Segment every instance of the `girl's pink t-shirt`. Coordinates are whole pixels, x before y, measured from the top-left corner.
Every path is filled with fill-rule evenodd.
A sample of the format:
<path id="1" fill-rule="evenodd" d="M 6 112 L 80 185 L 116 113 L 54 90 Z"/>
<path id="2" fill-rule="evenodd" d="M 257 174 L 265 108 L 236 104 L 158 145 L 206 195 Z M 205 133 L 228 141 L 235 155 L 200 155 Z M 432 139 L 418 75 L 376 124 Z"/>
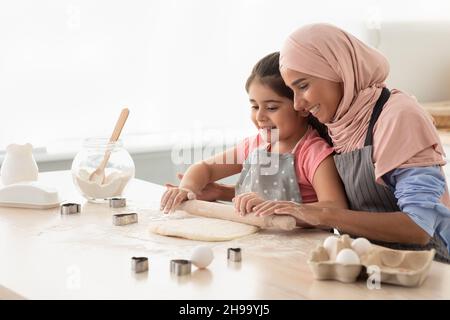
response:
<path id="1" fill-rule="evenodd" d="M 334 149 L 321 137 L 316 130 L 310 127 L 299 142 L 295 151 L 295 167 L 297 179 L 303 203 L 317 202 L 317 196 L 312 184 L 316 170 L 323 160 L 333 153 Z M 237 145 L 238 157 L 242 162 L 246 159 L 251 152 L 265 143 L 259 134 L 254 136 L 246 138 L 240 143 Z"/>

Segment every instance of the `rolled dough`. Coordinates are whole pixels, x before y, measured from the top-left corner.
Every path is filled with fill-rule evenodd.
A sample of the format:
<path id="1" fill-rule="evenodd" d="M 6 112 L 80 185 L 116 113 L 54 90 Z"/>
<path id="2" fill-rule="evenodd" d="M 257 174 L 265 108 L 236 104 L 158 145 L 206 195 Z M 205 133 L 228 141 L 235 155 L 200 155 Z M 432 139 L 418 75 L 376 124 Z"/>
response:
<path id="1" fill-rule="evenodd" d="M 193 240 L 208 241 L 226 241 L 249 235 L 258 231 L 258 227 L 226 220 L 216 219 L 212 218 L 194 217 L 195 218 L 177 219 L 163 221 L 153 222 L 148 226 L 151 232 L 162 235 L 179 237 Z"/>

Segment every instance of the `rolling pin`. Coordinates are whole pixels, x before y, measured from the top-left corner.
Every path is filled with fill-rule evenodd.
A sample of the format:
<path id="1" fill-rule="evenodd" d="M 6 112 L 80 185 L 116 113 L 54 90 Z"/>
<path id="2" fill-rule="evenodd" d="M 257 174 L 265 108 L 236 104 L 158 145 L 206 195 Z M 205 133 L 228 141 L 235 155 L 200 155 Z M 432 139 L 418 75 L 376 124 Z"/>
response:
<path id="1" fill-rule="evenodd" d="M 182 203 L 177 209 L 179 210 L 183 210 L 190 214 L 210 218 L 214 218 L 233 221 L 256 226 L 263 228 L 276 228 L 284 230 L 293 230 L 296 226 L 296 221 L 294 217 L 286 215 L 272 215 L 261 217 L 254 216 L 253 214 L 248 214 L 244 216 L 240 216 L 235 210 L 234 206 L 215 202 L 210 202 L 198 200 L 190 200 Z"/>

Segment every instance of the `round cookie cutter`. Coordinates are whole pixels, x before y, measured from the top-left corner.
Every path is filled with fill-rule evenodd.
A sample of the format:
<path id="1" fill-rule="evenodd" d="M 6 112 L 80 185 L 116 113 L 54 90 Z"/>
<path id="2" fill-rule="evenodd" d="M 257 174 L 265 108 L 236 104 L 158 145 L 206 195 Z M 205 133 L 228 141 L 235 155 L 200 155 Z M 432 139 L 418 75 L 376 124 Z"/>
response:
<path id="1" fill-rule="evenodd" d="M 191 273 L 191 261 L 187 260 L 180 259 L 170 260 L 170 269 L 171 273 L 176 275 L 178 276 L 182 276 L 187 275 Z"/>

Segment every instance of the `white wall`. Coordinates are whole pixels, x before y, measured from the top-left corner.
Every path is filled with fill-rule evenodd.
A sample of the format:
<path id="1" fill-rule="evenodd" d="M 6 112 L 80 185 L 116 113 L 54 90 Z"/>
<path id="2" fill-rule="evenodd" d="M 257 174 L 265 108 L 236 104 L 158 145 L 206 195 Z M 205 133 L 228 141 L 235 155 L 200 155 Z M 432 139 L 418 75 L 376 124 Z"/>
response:
<path id="1" fill-rule="evenodd" d="M 313 22 L 329 22 L 344 28 L 366 41 L 373 42 L 371 28 L 382 28 L 394 23 L 413 21 L 450 21 L 450 2 L 443 0 L 397 0 L 348 0 L 344 1 L 326 0 L 305 1 L 300 0 L 16 0 L 0 0 L 0 108 L 2 112 L 0 128 L 0 150 L 12 142 L 32 142 L 36 147 L 45 146 L 50 153 L 57 153 L 66 148 L 73 153 L 79 148 L 79 140 L 90 136 L 109 135 L 120 109 L 125 105 L 130 107 L 131 113 L 123 134 L 128 145 L 139 141 L 141 147 L 154 142 L 144 137 L 151 133 L 163 133 L 161 140 L 169 140 L 176 130 L 183 135 L 189 135 L 195 130 L 213 128 L 235 132 L 237 137 L 251 133 L 252 127 L 248 119 L 248 104 L 243 85 L 254 63 L 267 53 L 278 50 L 285 37 L 298 26 Z M 392 69 L 403 77 L 394 80 L 399 87 L 418 88 L 417 82 L 433 89 L 415 94 L 428 100 L 444 98 L 443 83 L 431 75 L 409 69 L 398 71 L 394 65 Z M 434 69 L 441 62 L 431 57 L 421 67 L 432 65 Z M 382 40 L 389 39 L 382 34 L 381 49 L 390 50 Z M 395 39 L 392 44 L 402 44 Z M 433 46 L 437 54 L 439 47 Z"/>
<path id="2" fill-rule="evenodd" d="M 0 150 L 12 141 L 29 141 L 38 146 L 48 145 L 67 137 L 73 138 L 108 134 L 121 107 L 128 104 L 133 112 L 124 133 L 142 133 L 168 131 L 182 127 L 191 128 L 196 125 L 204 127 L 218 127 L 251 128 L 246 117 L 247 101 L 243 85 L 254 63 L 266 53 L 278 50 L 284 38 L 295 28 L 306 23 L 323 21 L 336 24 L 363 38 L 367 39 L 367 26 L 376 26 L 388 21 L 449 19 L 450 4 L 443 0 L 424 1 L 420 0 L 402 1 L 349 0 L 345 1 L 323 0 L 310 1 L 288 0 L 95 0 L 0 0 L 0 108 L 8 112 L 8 121 L 4 121 L 0 127 Z"/>
<path id="3" fill-rule="evenodd" d="M 446 21 L 400 21 L 384 22 L 379 32 L 378 48 L 388 57 L 390 64 L 390 75 L 387 82 L 390 88 L 398 88 L 411 94 L 417 97 L 420 102 L 432 102 L 450 100 L 450 18 Z"/>

